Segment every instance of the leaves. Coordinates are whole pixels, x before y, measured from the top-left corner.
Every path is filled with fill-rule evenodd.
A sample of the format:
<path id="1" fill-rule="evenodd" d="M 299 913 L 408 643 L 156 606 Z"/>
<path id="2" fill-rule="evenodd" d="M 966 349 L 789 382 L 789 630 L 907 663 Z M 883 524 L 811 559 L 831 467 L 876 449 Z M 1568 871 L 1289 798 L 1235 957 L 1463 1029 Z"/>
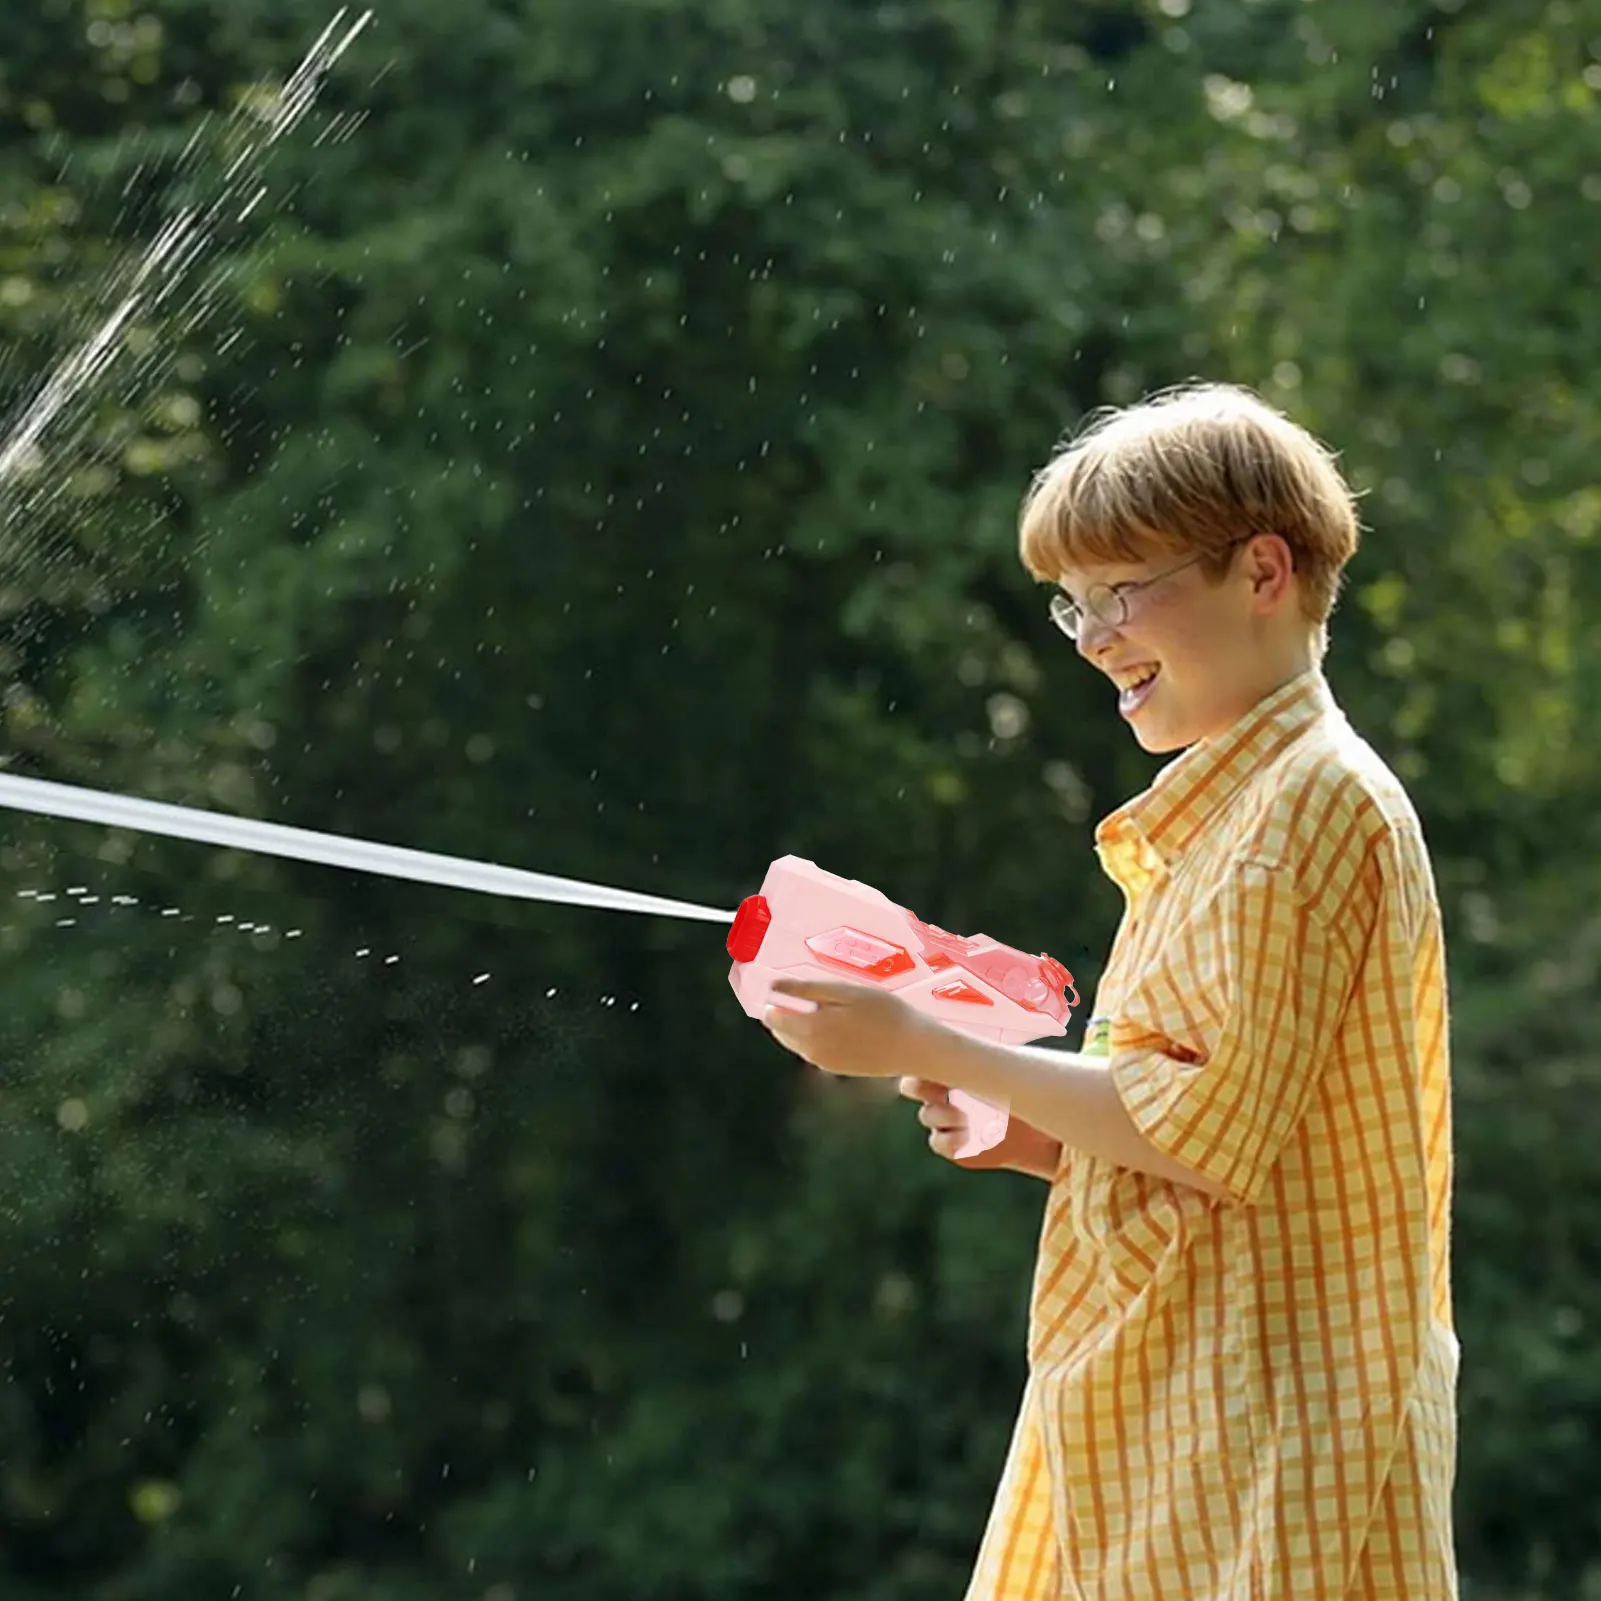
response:
<path id="1" fill-rule="evenodd" d="M 1596 709 L 1595 313 L 1597 22 L 1593 4 L 1191 5 L 809 7 L 762 0 L 388 6 L 270 169 L 269 196 L 220 249 L 207 322 L 166 311 L 135 331 L 148 355 L 53 457 L 41 517 L 5 523 L 5 723 L 15 765 L 86 783 L 733 906 L 787 850 L 876 885 L 934 922 L 1052 952 L 1088 994 L 1121 906 L 1089 852 L 1092 824 L 1154 771 L 1052 627 L 1013 555 L 1016 506 L 1030 474 L 1088 409 L 1201 373 L 1256 384 L 1335 444 L 1365 493 L 1366 538 L 1336 619 L 1331 675 L 1342 702 L 1414 787 L 1435 850 L 1451 929 L 1459 1087 L 1458 1286 L 1465 1347 L 1461 1554 L 1483 1594 L 1577 1594 L 1601 1550 L 1583 1479 L 1600 1413 L 1584 1333 L 1601 1315 L 1580 1219 L 1588 1190 Z M 166 1597 L 917 1596 L 963 1584 L 1016 1406 L 1037 1187 L 943 1172 L 904 1116 L 792 1064 L 729 1003 L 722 945 L 701 926 L 497 902 L 18 816 L 0 847 L 5 1044 L 0 1537 L 9 1595 Z M 104 305 L 116 263 L 149 243 L 190 138 L 292 68 L 330 18 L 317 6 L 93 1 L 0 20 L 0 115 L 16 157 L 0 178 L 0 382 L 11 414 Z"/>

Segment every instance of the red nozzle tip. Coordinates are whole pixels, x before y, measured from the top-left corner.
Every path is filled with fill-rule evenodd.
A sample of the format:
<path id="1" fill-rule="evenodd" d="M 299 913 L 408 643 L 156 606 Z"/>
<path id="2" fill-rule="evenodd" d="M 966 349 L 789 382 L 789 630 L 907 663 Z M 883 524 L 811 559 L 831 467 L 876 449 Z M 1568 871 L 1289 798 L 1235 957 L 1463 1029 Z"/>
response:
<path id="1" fill-rule="evenodd" d="M 753 960 L 759 952 L 772 920 L 771 910 L 764 896 L 756 894 L 746 898 L 740 905 L 727 940 L 727 952 L 735 962 L 747 962 Z"/>

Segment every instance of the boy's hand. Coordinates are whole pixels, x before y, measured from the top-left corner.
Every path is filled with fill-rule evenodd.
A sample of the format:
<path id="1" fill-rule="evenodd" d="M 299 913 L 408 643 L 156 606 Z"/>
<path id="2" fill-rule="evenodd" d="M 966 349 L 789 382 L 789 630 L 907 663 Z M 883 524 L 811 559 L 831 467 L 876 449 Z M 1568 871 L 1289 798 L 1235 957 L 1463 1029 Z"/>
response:
<path id="1" fill-rule="evenodd" d="M 805 1014 L 770 1005 L 762 1016 L 765 1027 L 790 1051 L 823 1070 L 841 1076 L 900 1078 L 902 1095 L 923 1103 L 918 1120 L 930 1130 L 930 1148 L 967 1169 L 1012 1169 L 1051 1181 L 1061 1160 L 1061 1143 L 1013 1117 L 999 1145 L 970 1158 L 955 1158 L 968 1136 L 968 1116 L 950 1102 L 947 1086 L 917 1075 L 940 1057 L 940 1044 L 966 1039 L 959 1032 L 919 1012 L 892 993 L 859 983 L 780 979 L 772 986 L 775 993 L 813 1002 L 815 1010 Z"/>
<path id="2" fill-rule="evenodd" d="M 1014 1118 L 1009 1121 L 1007 1134 L 998 1145 L 971 1157 L 958 1159 L 955 1154 L 967 1141 L 970 1121 L 966 1112 L 951 1103 L 949 1087 L 918 1077 L 902 1077 L 898 1090 L 903 1097 L 922 1104 L 917 1119 L 929 1132 L 928 1145 L 933 1152 L 965 1169 L 984 1170 L 1009 1169 L 1052 1181 L 1061 1158 L 1061 1144 Z"/>
<path id="3" fill-rule="evenodd" d="M 929 1131 L 928 1147 L 937 1155 L 955 1161 L 957 1152 L 966 1141 L 970 1132 L 970 1119 L 966 1112 L 951 1102 L 949 1087 L 914 1076 L 900 1079 L 899 1092 L 904 1098 L 921 1103 L 917 1121 Z M 997 1149 L 993 1148 L 957 1164 L 965 1167 L 992 1168 L 1006 1165 L 1004 1157 L 997 1159 Z"/>
<path id="4" fill-rule="evenodd" d="M 762 1022 L 783 1046 L 824 1071 L 849 1077 L 901 1077 L 926 1055 L 933 1032 L 946 1032 L 941 1024 L 923 1015 L 892 993 L 859 983 L 782 979 L 774 983 L 773 992 L 813 1002 L 816 1010 L 806 1013 L 769 1005 Z"/>

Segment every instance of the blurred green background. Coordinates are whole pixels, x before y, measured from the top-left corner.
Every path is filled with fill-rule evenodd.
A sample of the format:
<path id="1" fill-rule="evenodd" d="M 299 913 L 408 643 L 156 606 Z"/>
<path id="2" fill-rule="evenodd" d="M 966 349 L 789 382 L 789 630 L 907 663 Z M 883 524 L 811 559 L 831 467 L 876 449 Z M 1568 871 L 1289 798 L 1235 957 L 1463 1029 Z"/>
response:
<path id="1" fill-rule="evenodd" d="M 11 769 L 733 907 L 787 851 L 867 881 L 941 925 L 1052 953 L 1090 994 L 1119 908 L 1090 851 L 1093 823 L 1154 773 L 1016 564 L 1013 518 L 1028 476 L 1089 409 L 1194 376 L 1249 382 L 1342 450 L 1369 528 L 1335 621 L 1329 677 L 1350 714 L 1413 787 L 1435 852 L 1451 947 L 1460 1154 L 1455 1253 L 1464 1366 L 1458 1518 L 1465 1598 L 1528 1601 L 1601 1595 L 1601 1251 L 1587 1221 L 1600 1200 L 1601 400 L 1601 0 L 885 0 L 387 0 L 274 164 L 269 199 L 219 243 L 213 316 L 135 326 L 146 360 L 100 386 L 2 531 L 3 744 Z M 929 1155 L 904 1104 L 803 1070 L 737 1008 L 717 927 L 509 903 L 7 814 L 0 862 L 0 1596 L 47 1601 L 910 1601 L 961 1594 L 1020 1394 L 1027 1279 L 1044 1190 L 1019 1176 L 961 1174 Z M 117 268 L 226 156 L 225 113 L 290 72 L 334 12 L 319 0 L 19 0 L 0 13 L 0 368 L 8 412 L 109 307 Z"/>

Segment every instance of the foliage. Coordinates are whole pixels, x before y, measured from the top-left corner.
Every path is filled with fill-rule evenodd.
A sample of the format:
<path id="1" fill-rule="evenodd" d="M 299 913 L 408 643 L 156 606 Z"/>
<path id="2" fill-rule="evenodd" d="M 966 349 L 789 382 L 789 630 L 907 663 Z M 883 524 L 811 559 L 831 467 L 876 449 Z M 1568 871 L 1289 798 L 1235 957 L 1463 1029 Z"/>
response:
<path id="1" fill-rule="evenodd" d="M 1582 288 L 1601 236 L 1593 165 L 1601 59 L 1596 0 L 1194 7 L 1182 0 L 898 6 L 393 0 L 345 60 L 307 129 L 274 153 L 267 202 L 219 244 L 210 321 L 136 329 L 157 357 L 98 394 L 45 460 L 52 496 L 4 500 L 5 736 L 17 769 L 731 906 L 788 850 L 883 887 L 937 922 L 1053 952 L 1089 992 L 1119 907 L 1088 850 L 1093 821 L 1152 774 L 1018 572 L 1011 528 L 1020 490 L 1060 433 L 1095 405 L 1199 374 L 1255 383 L 1333 440 L 1367 493 L 1368 536 L 1337 618 L 1331 675 L 1352 716 L 1409 778 L 1431 832 L 1451 926 L 1460 1094 L 1459 1297 L 1466 1356 L 1459 1536 L 1471 1596 L 1558 1597 L 1601 1582 L 1601 1529 L 1583 1483 L 1601 1413 L 1590 1331 L 1601 1314 L 1581 1218 L 1593 1166 L 1595 675 L 1598 312 Z M 720 943 L 708 926 L 509 904 L 15 817 L 4 844 L 4 1017 L 0 1546 L 10 1596 L 165 1599 L 905 1597 L 960 1590 L 1000 1464 L 1016 1393 L 1038 1186 L 945 1171 L 874 1092 L 801 1074 L 730 1004 Z M 13 407 L 105 311 L 108 282 L 206 167 L 182 166 L 192 138 L 223 157 L 230 112 L 288 74 L 330 16 L 304 0 L 61 0 L 0 17 L 0 380 Z"/>

